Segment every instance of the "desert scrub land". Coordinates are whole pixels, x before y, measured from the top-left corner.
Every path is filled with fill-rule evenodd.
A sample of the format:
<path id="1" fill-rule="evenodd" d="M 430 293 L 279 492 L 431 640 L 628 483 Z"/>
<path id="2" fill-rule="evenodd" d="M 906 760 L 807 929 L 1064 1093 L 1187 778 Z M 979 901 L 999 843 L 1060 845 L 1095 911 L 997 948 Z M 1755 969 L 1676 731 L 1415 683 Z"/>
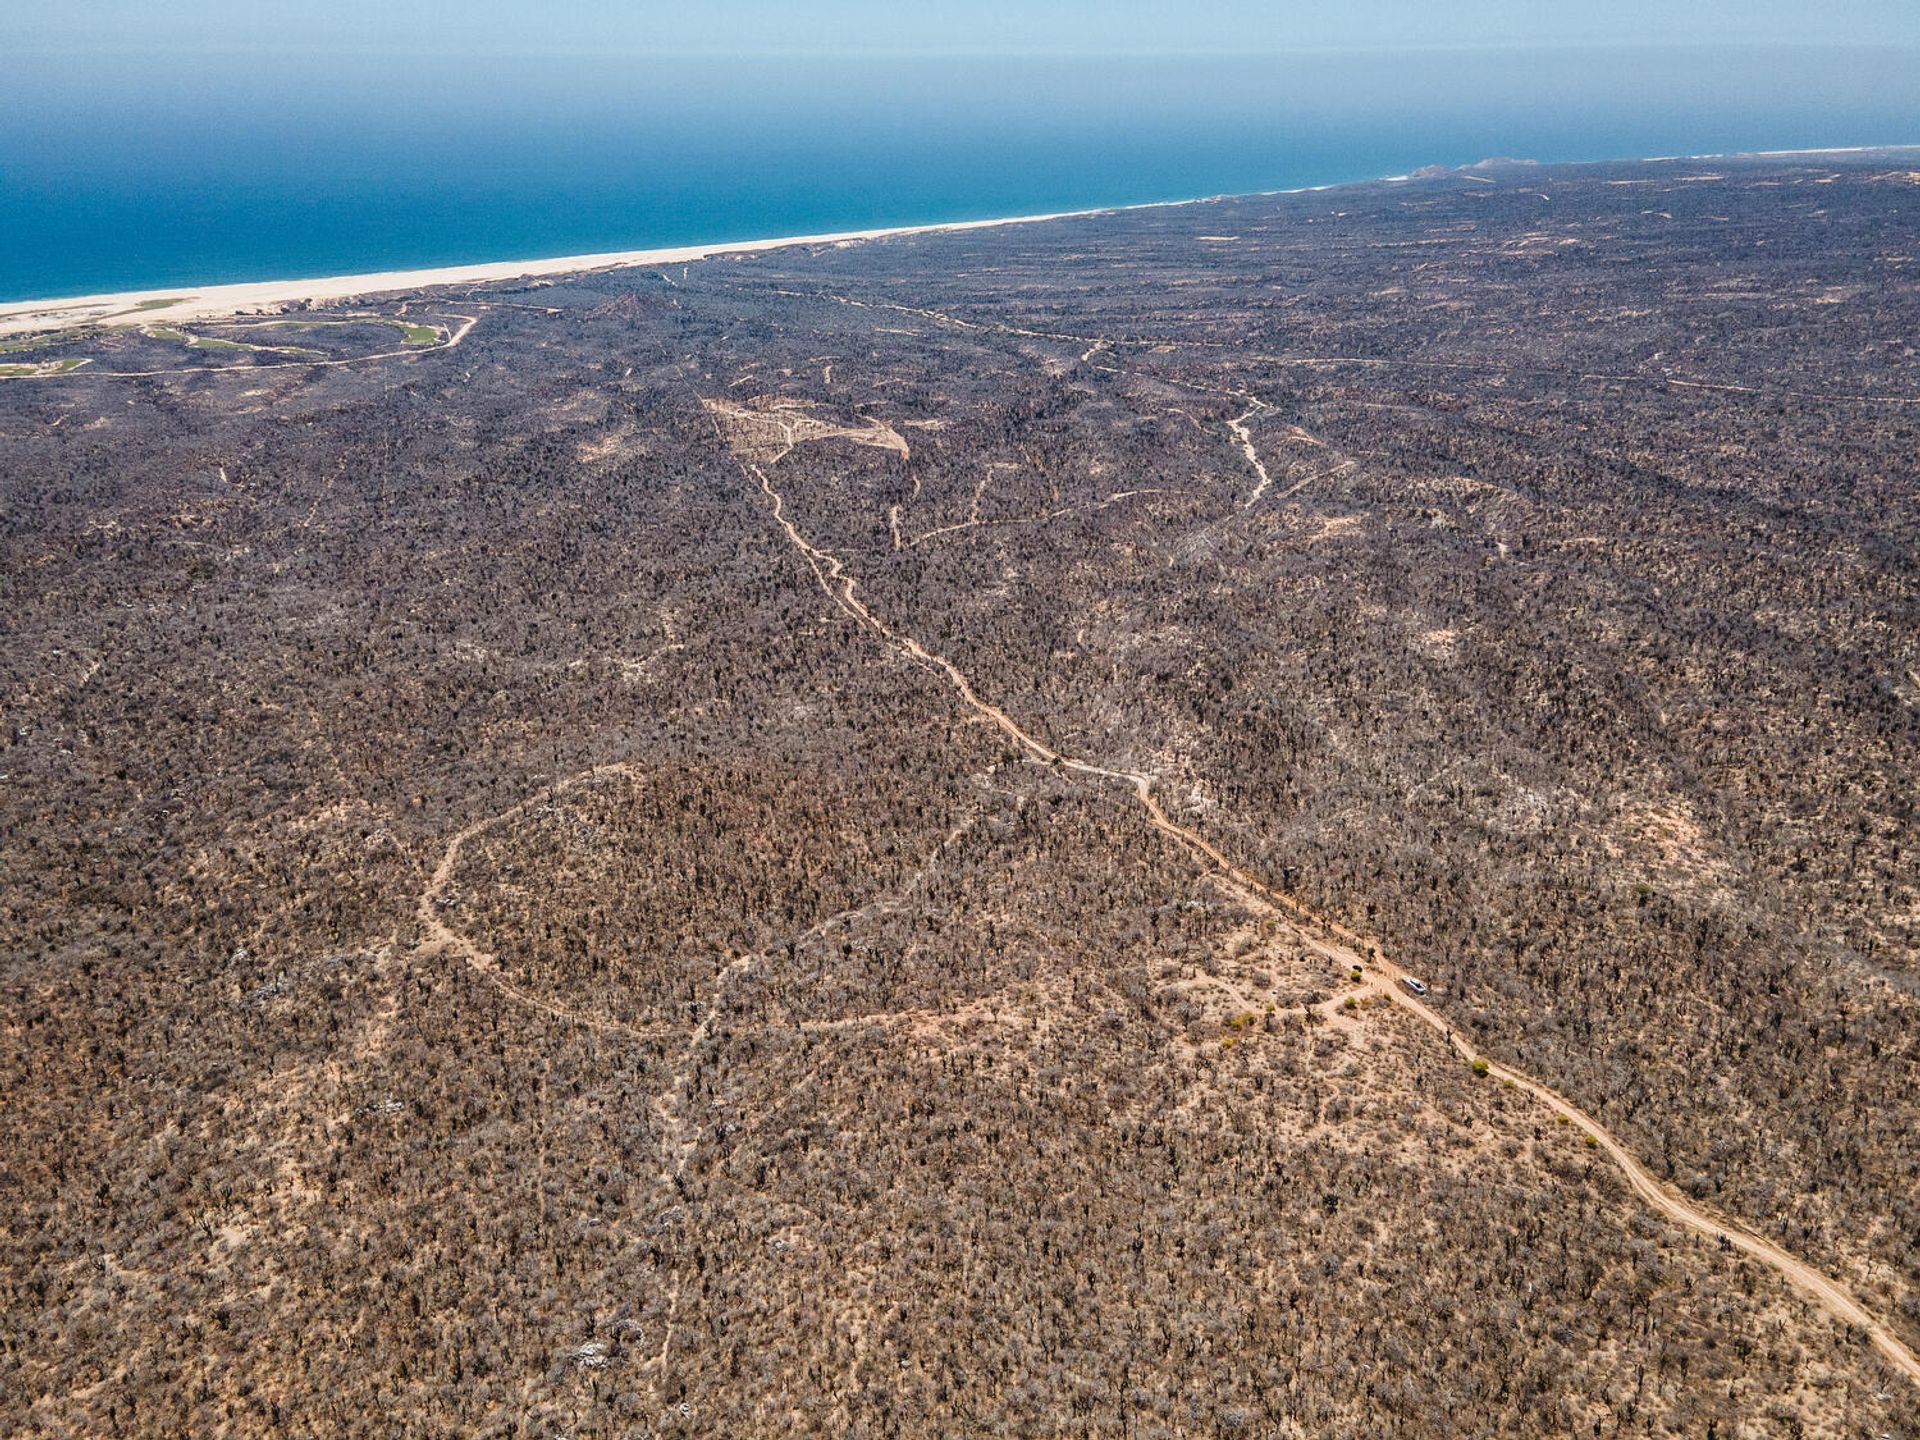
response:
<path id="1" fill-rule="evenodd" d="M 1920 1387 L 1897 1358 L 1920 1345 L 1920 888 L 1914 803 L 1920 741 L 1920 297 L 1912 172 L 1874 155 L 1588 167 L 1501 166 L 1410 181 L 463 289 L 266 317 L 59 334 L 10 350 L 0 397 L 0 878 L 0 1429 L 16 1435 L 869 1435 L 1914 1437 Z M 1807 1277 L 1838 1285 L 1871 1324 L 1843 1320 Z M 1774 1246 L 1803 1276 L 1700 1225 Z"/>

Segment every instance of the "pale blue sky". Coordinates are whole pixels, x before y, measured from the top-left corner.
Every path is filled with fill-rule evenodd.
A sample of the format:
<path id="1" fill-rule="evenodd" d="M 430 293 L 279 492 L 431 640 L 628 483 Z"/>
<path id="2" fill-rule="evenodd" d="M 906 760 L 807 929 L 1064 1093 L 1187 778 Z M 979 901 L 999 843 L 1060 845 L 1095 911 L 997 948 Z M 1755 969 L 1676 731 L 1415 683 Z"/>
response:
<path id="1" fill-rule="evenodd" d="M 1553 160 L 1920 142 L 1920 0 L 1842 0 L 1825 11 L 1777 0 L 820 0 L 0 0 L 0 298 L 383 269 L 1036 212 L 1353 180 L 1501 154 Z"/>
<path id="2" fill-rule="evenodd" d="M 176 56 L 243 51 L 476 54 L 857 52 L 1085 54 L 1621 44 L 1920 44 L 1920 0 L 1327 0 L 49 0 L 0 4 L 0 53 L 146 52 Z"/>

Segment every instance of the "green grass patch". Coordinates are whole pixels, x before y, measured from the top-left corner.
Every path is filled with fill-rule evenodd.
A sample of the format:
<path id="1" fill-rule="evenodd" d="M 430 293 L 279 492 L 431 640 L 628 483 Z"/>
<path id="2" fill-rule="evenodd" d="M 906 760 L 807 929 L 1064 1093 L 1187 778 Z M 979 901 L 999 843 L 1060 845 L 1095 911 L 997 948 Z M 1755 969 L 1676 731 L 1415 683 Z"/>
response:
<path id="1" fill-rule="evenodd" d="M 0 364 L 0 378 L 33 378 L 70 373 L 91 362 L 85 357 L 70 357 L 59 361 L 35 363 L 18 363 Z"/>
<path id="2" fill-rule="evenodd" d="M 264 346 L 216 337 L 194 334 L 174 326 L 148 326 L 143 333 L 152 338 L 182 343 L 193 349 L 281 354 L 304 358 L 324 358 L 323 352 L 303 347 Z"/>
<path id="3" fill-rule="evenodd" d="M 287 355 L 299 358 L 324 358 L 324 352 L 305 347 L 287 346 L 265 346 L 205 336 L 194 336 L 189 342 L 191 348 L 230 350 L 267 354 Z"/>
<path id="4" fill-rule="evenodd" d="M 80 329 L 64 329 L 58 331 L 38 332 L 0 341 L 0 354 L 18 353 L 72 343 L 85 337 L 87 331 Z"/>
<path id="5" fill-rule="evenodd" d="M 107 318 L 144 313 L 166 308 L 183 303 L 192 297 L 181 296 L 177 297 L 158 297 L 141 301 L 127 309 L 112 313 Z"/>
<path id="6" fill-rule="evenodd" d="M 442 332 L 440 327 L 415 323 L 392 317 L 376 316 L 353 316 L 341 318 L 317 319 L 286 319 L 262 322 L 253 328 L 325 328 L 356 325 L 379 325 L 399 329 L 406 345 L 424 347 L 440 343 Z"/>

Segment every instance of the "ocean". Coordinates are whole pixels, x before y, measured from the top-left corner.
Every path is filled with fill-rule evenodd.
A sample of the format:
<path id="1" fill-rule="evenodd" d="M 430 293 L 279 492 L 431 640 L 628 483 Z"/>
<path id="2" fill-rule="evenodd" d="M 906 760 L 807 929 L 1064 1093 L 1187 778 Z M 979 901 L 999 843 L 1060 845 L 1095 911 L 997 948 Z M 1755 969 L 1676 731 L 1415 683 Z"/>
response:
<path id="1" fill-rule="evenodd" d="M 1023 214 L 1362 180 L 1493 156 L 1575 160 L 1920 142 L 1920 53 L 1894 50 L 1589 50 L 1219 57 L 755 59 L 577 56 L 449 62 L 427 54 L 374 63 L 348 56 L 42 58 L 17 68 L 0 120 L 0 300 L 388 270 Z"/>

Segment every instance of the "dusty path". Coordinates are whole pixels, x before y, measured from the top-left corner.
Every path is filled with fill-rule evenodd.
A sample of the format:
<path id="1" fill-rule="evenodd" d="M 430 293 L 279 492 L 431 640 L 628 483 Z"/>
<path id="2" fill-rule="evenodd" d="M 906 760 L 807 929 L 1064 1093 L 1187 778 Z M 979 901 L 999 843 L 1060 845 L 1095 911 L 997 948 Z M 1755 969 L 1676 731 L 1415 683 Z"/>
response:
<path id="1" fill-rule="evenodd" d="M 678 1026 L 642 1027 L 560 1005 L 513 984 L 500 973 L 496 958 L 447 924 L 439 913 L 462 851 L 468 843 L 490 829 L 524 815 L 538 805 L 551 802 L 568 791 L 613 776 L 632 778 L 635 772 L 630 764 L 616 763 L 590 768 L 544 789 L 513 806 L 472 823 L 449 839 L 440 861 L 417 899 L 415 914 L 425 936 L 423 953 L 452 953 L 459 956 L 478 975 L 516 1004 L 580 1026 L 650 1041 L 678 1034 Z"/>
<path id="2" fill-rule="evenodd" d="M 1070 516 L 1095 513 L 1138 496 L 1166 494 L 1194 496 L 1203 492 L 1190 489 L 1170 487 L 1145 487 L 1137 489 L 1115 492 L 1101 500 L 1078 506 L 1064 506 L 1035 514 L 991 519 L 970 520 L 932 528 L 904 542 L 904 548 L 912 549 L 934 540 L 977 529 L 1011 528 L 1045 523 Z M 897 506 L 892 506 L 889 513 L 898 540 Z M 903 546 L 896 542 L 895 550 Z"/>
<path id="3" fill-rule="evenodd" d="M 1406 972 L 1381 955 L 1378 945 L 1242 869 L 1205 837 L 1170 817 L 1153 792 L 1152 776 L 1107 768 L 1055 751 L 982 696 L 955 664 L 880 620 L 858 595 L 858 584 L 837 557 L 810 542 L 786 513 L 785 499 L 760 466 L 741 461 L 741 467 L 757 479 L 777 524 L 811 567 L 821 588 L 843 611 L 909 660 L 944 678 L 964 704 L 989 721 L 1031 758 L 1064 770 L 1127 783 L 1152 824 L 1264 910 L 1283 915 L 1305 928 L 1308 940 L 1329 957 L 1354 965 L 1370 965 L 1394 1003 L 1443 1035 L 1453 1050 L 1469 1063 L 1485 1060 L 1487 1075 L 1514 1085 L 1581 1129 L 1610 1157 L 1637 1194 L 1656 1210 L 1691 1229 L 1724 1242 L 1770 1268 L 1833 1319 L 1860 1330 L 1895 1369 L 1920 1386 L 1920 1358 L 1837 1282 L 1733 1220 L 1713 1215 L 1652 1175 L 1599 1121 L 1538 1080 L 1482 1054 L 1438 1012 L 1406 990 Z"/>
<path id="4" fill-rule="evenodd" d="M 1322 470 L 1312 472 L 1284 490 L 1275 495 L 1276 502 L 1286 500 L 1297 494 L 1307 486 L 1315 481 L 1339 475 L 1357 467 L 1358 461 L 1348 459 Z"/>
<path id="5" fill-rule="evenodd" d="M 725 1012 L 722 1002 L 735 980 L 768 958 L 779 945 L 805 943 L 876 912 L 898 906 L 922 887 L 955 843 L 978 823 L 984 811 L 974 812 L 955 824 L 899 888 L 824 918 L 806 930 L 764 949 L 735 957 L 709 980 L 699 995 L 699 1018 L 691 1027 L 673 1022 L 641 1027 L 559 1004 L 515 985 L 500 974 L 496 958 L 444 921 L 440 914 L 464 847 L 487 831 L 525 815 L 571 791 L 611 777 L 634 778 L 641 772 L 632 762 L 616 762 L 587 768 L 553 783 L 516 804 L 472 822 L 451 837 L 416 901 L 415 914 L 425 936 L 420 954 L 457 954 L 473 971 L 513 1003 L 567 1023 L 647 1041 L 680 1038 L 679 1055 L 663 1087 L 651 1103 L 661 1149 L 660 1181 L 682 1199 L 686 1199 L 686 1176 L 700 1141 L 693 1111 L 701 1054 Z M 681 1276 L 675 1268 L 667 1291 L 667 1307 L 660 1350 L 646 1362 L 656 1387 L 671 1358 L 681 1298 Z M 924 1020 L 926 1012 L 913 1010 L 860 1016 L 848 1024 L 867 1025 Z M 810 1031 L 841 1027 L 802 1024 L 794 1028 Z"/>
<path id="6" fill-rule="evenodd" d="M 774 289 L 770 293 L 785 298 L 823 300 L 853 308 L 883 311 L 925 319 L 965 330 L 1090 345 L 1082 359 L 1089 360 L 1096 351 L 1119 345 L 1149 346 L 1168 345 L 1213 345 L 1219 342 L 1178 341 L 1160 338 L 1109 337 L 1026 328 L 993 321 L 975 321 L 934 309 L 909 306 L 892 302 L 862 300 L 833 292 Z"/>
<path id="7" fill-rule="evenodd" d="M 1527 375 L 1588 382 L 1655 385 L 1837 403 L 1920 405 L 1920 396 L 1814 392 L 1701 381 L 1672 374 L 1611 374 L 1481 362 L 1431 361 L 1399 357 L 1263 355 L 1248 357 L 1260 363 L 1282 366 L 1352 366 L 1423 369 L 1505 376 Z M 1110 337 L 1026 328 L 1000 322 L 971 320 L 935 309 L 859 299 L 834 292 L 775 289 L 767 293 L 787 298 L 822 300 L 856 308 L 887 311 L 927 319 L 960 329 L 1090 345 L 1079 360 L 1089 364 L 1096 351 L 1118 347 L 1220 348 L 1225 342 L 1173 337 Z"/>
<path id="8" fill-rule="evenodd" d="M 1240 867 L 1203 835 L 1171 818 L 1154 793 L 1152 775 L 1102 766 L 1055 750 L 981 695 L 954 662 L 887 624 L 859 597 L 857 580 L 838 557 L 813 544 L 789 517 L 784 496 L 761 465 L 739 459 L 741 470 L 756 479 L 784 536 L 808 563 L 824 593 L 848 616 L 910 661 L 942 677 L 967 707 L 996 727 L 1028 758 L 1065 771 L 1126 783 L 1152 826 L 1184 849 L 1254 909 L 1288 920 L 1317 951 L 1344 965 L 1366 967 L 1368 982 L 1351 994 L 1357 999 L 1383 996 L 1438 1032 L 1465 1062 L 1485 1061 L 1486 1074 L 1530 1095 L 1593 1139 L 1650 1207 L 1698 1233 L 1714 1238 L 1770 1268 L 1833 1319 L 1862 1333 L 1896 1370 L 1920 1386 L 1920 1357 L 1835 1281 L 1776 1244 L 1729 1219 L 1712 1214 L 1651 1174 L 1599 1121 L 1539 1080 L 1481 1053 L 1439 1013 L 1405 989 L 1406 972 L 1381 954 L 1375 943 Z M 575 1024 L 653 1041 L 683 1032 L 683 1026 L 640 1027 L 559 1005 L 515 986 L 501 975 L 495 959 L 446 923 L 439 913 L 463 848 L 479 835 L 569 791 L 614 775 L 632 777 L 634 766 L 616 762 L 580 772 L 455 833 L 420 895 L 415 910 L 430 952 L 452 952 L 513 1002 Z M 726 988 L 765 954 L 735 958 L 710 984 L 704 1013 L 686 1042 L 681 1064 L 655 1105 L 664 1132 L 663 1179 L 681 1178 L 694 1148 L 687 1135 L 690 1065 L 709 1034 Z M 674 1324 L 671 1309 L 659 1363 L 668 1357 Z M 861 912 L 852 911 L 829 917 L 815 933 Z M 1342 995 L 1318 1008 L 1329 1015 L 1348 998 Z M 932 865 L 956 836 L 949 835 L 927 862 Z M 863 1023 L 897 1018 L 871 1015 Z M 925 878 L 925 866 L 908 885 Z"/>
<path id="9" fill-rule="evenodd" d="M 1254 446 L 1251 433 L 1245 422 L 1272 408 L 1254 398 L 1247 410 L 1240 415 L 1225 421 L 1227 427 L 1234 436 L 1249 465 L 1258 477 L 1258 484 L 1242 503 L 1242 509 L 1251 508 L 1271 486 L 1272 479 Z"/>

